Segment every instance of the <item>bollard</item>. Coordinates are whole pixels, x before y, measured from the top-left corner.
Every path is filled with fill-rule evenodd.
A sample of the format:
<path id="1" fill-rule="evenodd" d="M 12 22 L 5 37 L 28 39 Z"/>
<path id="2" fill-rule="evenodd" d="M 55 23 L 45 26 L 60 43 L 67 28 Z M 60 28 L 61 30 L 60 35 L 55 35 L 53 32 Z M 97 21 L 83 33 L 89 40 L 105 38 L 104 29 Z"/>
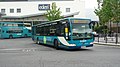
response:
<path id="1" fill-rule="evenodd" d="M 116 45 L 118 42 L 118 36 L 116 32 L 115 36 L 116 38 Z"/>
<path id="2" fill-rule="evenodd" d="M 99 41 L 99 34 L 98 36 L 98 43 Z"/>
<path id="3" fill-rule="evenodd" d="M 105 38 L 105 42 L 107 43 L 107 35 Z"/>

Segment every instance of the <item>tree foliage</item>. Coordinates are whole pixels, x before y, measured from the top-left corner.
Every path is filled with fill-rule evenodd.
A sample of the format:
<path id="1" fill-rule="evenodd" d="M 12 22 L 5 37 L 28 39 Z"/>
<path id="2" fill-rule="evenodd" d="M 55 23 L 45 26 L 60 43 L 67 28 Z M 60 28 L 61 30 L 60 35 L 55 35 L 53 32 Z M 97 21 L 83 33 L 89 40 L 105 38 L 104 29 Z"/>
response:
<path id="1" fill-rule="evenodd" d="M 101 24 L 104 24 L 110 21 L 115 22 L 120 22 L 120 0 L 103 0 L 102 7 L 97 9 L 95 9 L 95 13 L 99 18 Z M 98 2 L 99 2 L 99 1 L 98 0 Z"/>
<path id="2" fill-rule="evenodd" d="M 46 13 L 45 15 L 49 21 L 58 20 L 56 19 L 61 19 L 62 18 L 61 13 L 63 12 L 61 12 L 59 7 L 58 9 L 55 2 L 53 2 L 50 10 L 47 11 L 47 15 Z"/>
<path id="3" fill-rule="evenodd" d="M 101 32 L 105 29 L 107 29 L 102 27 L 108 24 L 106 23 L 112 22 L 119 23 L 120 21 L 120 0 L 104 0 L 102 1 L 102 5 L 99 4 L 101 3 L 100 0 L 97 0 L 98 4 L 98 8 L 96 9 L 94 10 L 96 11 L 94 11 L 97 16 L 99 17 L 99 23 L 100 21 L 99 25 L 100 24 L 97 28 L 96 26 L 96 30 L 99 32 Z M 100 30 L 101 28 L 101 31 L 98 31 Z M 100 8 L 100 6 L 101 6 L 101 7 Z M 97 29 L 98 29 L 98 30 L 97 30 Z"/>
<path id="4" fill-rule="evenodd" d="M 98 25 L 100 26 L 95 26 L 94 31 L 96 31 L 98 33 L 102 33 L 102 35 L 105 31 L 106 29 L 108 32 L 108 27 L 105 25 Z M 107 32 L 106 31 L 106 33 L 107 33 Z"/>

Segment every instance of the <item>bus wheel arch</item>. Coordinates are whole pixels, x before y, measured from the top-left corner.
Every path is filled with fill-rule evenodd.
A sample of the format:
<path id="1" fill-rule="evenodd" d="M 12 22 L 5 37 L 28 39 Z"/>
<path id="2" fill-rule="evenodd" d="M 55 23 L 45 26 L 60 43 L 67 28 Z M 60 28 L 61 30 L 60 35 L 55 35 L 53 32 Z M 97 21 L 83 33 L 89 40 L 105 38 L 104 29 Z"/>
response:
<path id="1" fill-rule="evenodd" d="M 13 35 L 9 35 L 9 38 L 12 39 L 13 37 Z"/>
<path id="2" fill-rule="evenodd" d="M 58 44 L 59 46 L 59 44 L 57 39 L 54 39 L 54 46 L 58 51 L 59 47 Z"/>

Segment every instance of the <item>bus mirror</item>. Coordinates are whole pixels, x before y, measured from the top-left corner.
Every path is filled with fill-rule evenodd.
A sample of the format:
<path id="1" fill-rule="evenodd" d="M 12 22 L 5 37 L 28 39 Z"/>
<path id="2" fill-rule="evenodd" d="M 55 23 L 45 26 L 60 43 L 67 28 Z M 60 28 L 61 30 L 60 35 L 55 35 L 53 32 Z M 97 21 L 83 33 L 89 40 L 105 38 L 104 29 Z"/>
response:
<path id="1" fill-rule="evenodd" d="M 90 21 L 89 26 L 89 28 L 92 29 L 92 25 Z"/>
<path id="2" fill-rule="evenodd" d="M 89 25 L 89 28 L 92 29 L 91 25 Z"/>

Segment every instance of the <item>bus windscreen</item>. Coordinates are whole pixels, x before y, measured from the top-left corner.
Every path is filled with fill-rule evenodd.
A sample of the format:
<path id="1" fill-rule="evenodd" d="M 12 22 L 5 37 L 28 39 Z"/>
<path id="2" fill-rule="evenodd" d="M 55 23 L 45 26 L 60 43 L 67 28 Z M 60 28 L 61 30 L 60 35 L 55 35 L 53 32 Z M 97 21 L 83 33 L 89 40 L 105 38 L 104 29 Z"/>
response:
<path id="1" fill-rule="evenodd" d="M 89 22 L 89 20 L 72 20 L 72 38 L 75 39 L 88 39 L 92 38 L 92 35 L 91 34 L 92 30 L 89 25 L 90 20 Z"/>

